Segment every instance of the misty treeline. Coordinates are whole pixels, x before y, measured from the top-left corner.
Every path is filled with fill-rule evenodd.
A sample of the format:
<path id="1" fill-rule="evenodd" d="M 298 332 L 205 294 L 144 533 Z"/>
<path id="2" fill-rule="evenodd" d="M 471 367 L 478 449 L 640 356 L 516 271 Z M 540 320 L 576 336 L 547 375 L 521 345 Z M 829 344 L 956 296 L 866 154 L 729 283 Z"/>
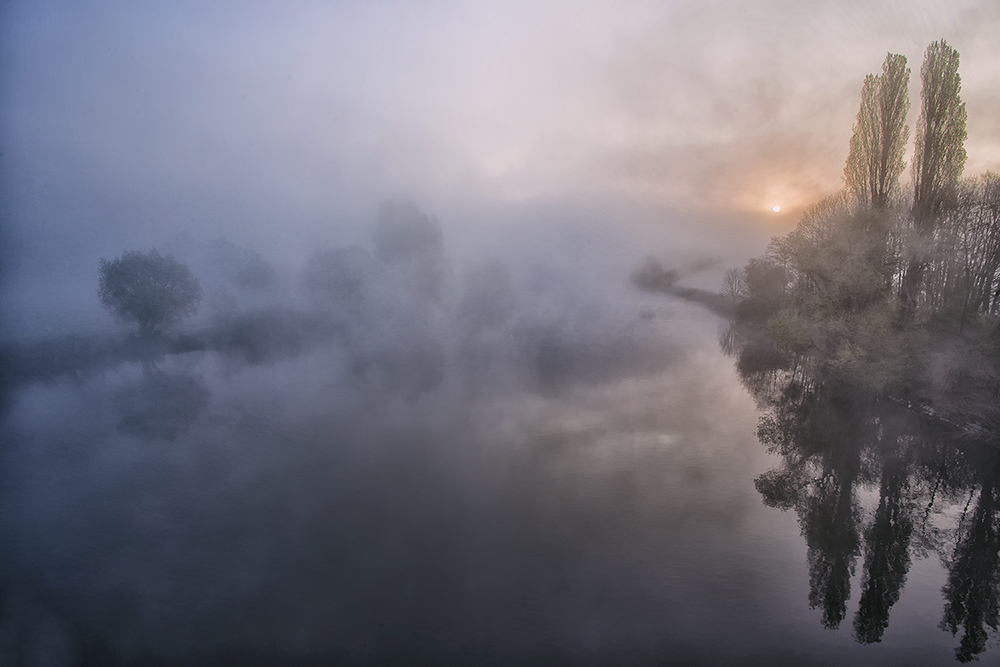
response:
<path id="1" fill-rule="evenodd" d="M 997 431 L 1000 425 L 1000 176 L 990 172 L 963 179 L 966 110 L 960 95 L 959 54 L 942 39 L 928 46 L 920 73 L 922 88 L 909 187 L 900 187 L 909 132 L 907 124 L 909 71 L 904 55 L 888 54 L 880 73 L 866 76 L 844 174 L 845 190 L 807 209 L 793 232 L 772 241 L 765 255 L 727 273 L 721 289 L 733 308 L 735 325 L 724 337 L 732 352 L 754 338 L 757 357 L 804 365 L 807 375 L 851 381 L 876 394 L 929 402 L 936 416 Z"/>
<path id="2" fill-rule="evenodd" d="M 308 257 L 303 266 L 294 267 L 284 286 L 275 267 L 256 251 L 220 238 L 204 244 L 182 239 L 182 260 L 154 249 L 147 252 L 133 250 L 99 264 L 97 297 L 110 314 L 126 326 L 127 336 L 72 334 L 8 347 L 3 352 L 7 382 L 51 378 L 67 374 L 78 374 L 126 361 L 156 362 L 168 354 L 212 350 L 242 362 L 260 364 L 299 354 L 320 343 L 343 342 L 360 347 L 368 327 L 394 316 L 411 318 L 406 334 L 412 339 L 442 305 L 448 269 L 440 224 L 409 203 L 384 203 L 372 233 L 374 251 L 357 246 L 317 248 Z M 504 290 L 507 274 L 494 276 L 494 289 Z M 358 367 L 373 361 L 358 349 Z"/>
<path id="3" fill-rule="evenodd" d="M 551 307 L 567 280 L 532 267 L 515 268 L 498 258 L 487 258 L 459 267 L 448 254 L 441 224 L 409 202 L 384 202 L 370 228 L 370 244 L 340 245 L 319 242 L 297 264 L 275 264 L 256 251 L 221 238 L 205 243 L 182 236 L 168 252 L 129 250 L 114 258 L 100 260 L 96 269 L 97 299 L 123 327 L 94 334 L 67 333 L 49 338 L 8 342 L 0 350 L 4 404 L 20 386 L 67 377 L 82 379 L 123 364 L 138 363 L 146 369 L 145 397 L 122 397 L 122 410 L 134 413 L 138 406 L 168 405 L 164 397 L 188 394 L 202 401 L 205 391 L 175 392 L 192 380 L 159 372 L 167 356 L 209 351 L 234 368 L 282 362 L 320 349 L 341 349 L 349 378 L 372 399 L 394 395 L 412 401 L 441 385 L 449 371 L 469 387 L 513 381 L 545 390 L 565 381 L 632 371 L 649 346 L 635 341 L 627 330 L 608 334 L 595 319 L 573 323 L 572 303 Z M 188 398 L 149 422 L 168 422 L 172 414 L 197 415 Z M 160 428 L 155 433 L 175 435 L 176 429 Z M 133 415 L 122 423 L 142 421 Z"/>
<path id="4" fill-rule="evenodd" d="M 688 301 L 698 303 L 719 315 L 728 318 L 733 316 L 733 301 L 724 294 L 679 284 L 682 277 L 687 277 L 705 270 L 716 268 L 716 260 L 697 260 L 683 267 L 681 271 L 665 268 L 659 260 L 652 256 L 648 256 L 641 265 L 632 272 L 631 281 L 634 286 L 645 291 L 666 293 Z"/>

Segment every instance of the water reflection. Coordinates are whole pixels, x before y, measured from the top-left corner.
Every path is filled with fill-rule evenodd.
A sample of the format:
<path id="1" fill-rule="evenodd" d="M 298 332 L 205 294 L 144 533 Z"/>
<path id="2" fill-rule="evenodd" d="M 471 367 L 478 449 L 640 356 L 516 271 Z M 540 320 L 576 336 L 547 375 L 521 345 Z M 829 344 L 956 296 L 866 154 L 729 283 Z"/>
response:
<path id="1" fill-rule="evenodd" d="M 190 374 L 165 372 L 154 362 L 147 362 L 142 365 L 142 377 L 115 392 L 114 400 L 118 416 L 118 427 L 122 432 L 150 439 L 173 440 L 196 420 L 208 403 L 210 394 L 202 381 Z"/>
<path id="2" fill-rule="evenodd" d="M 719 341 L 726 352 L 736 355 L 739 377 L 764 411 L 758 427 L 758 440 L 781 459 L 781 464 L 754 479 L 765 506 L 796 511 L 806 543 L 810 582 L 809 605 L 822 611 L 822 624 L 837 629 L 846 617 L 857 560 L 863 555 L 860 601 L 853 622 L 854 638 L 861 644 L 880 642 L 889 625 L 891 611 L 903 592 L 913 555 L 937 554 L 948 571 L 941 628 L 962 637 L 955 656 L 963 663 L 974 659 L 987 649 L 988 629 L 997 630 L 1000 593 L 1000 547 L 997 504 L 1000 451 L 991 443 L 971 441 L 912 411 L 906 402 L 874 397 L 843 379 L 830 378 L 803 366 L 801 360 L 780 353 L 765 339 L 735 325 L 722 330 Z"/>
<path id="3" fill-rule="evenodd" d="M 802 564 L 795 515 L 780 516 L 760 504 L 751 480 L 772 462 L 751 434 L 758 412 L 712 340 L 717 321 L 681 303 L 673 307 L 612 292 L 607 305 L 548 313 L 525 299 L 515 271 L 490 265 L 471 274 L 470 296 L 457 301 L 451 330 L 419 317 L 411 299 L 383 310 L 303 312 L 254 307 L 249 316 L 261 326 L 242 329 L 240 315 L 212 323 L 202 341 L 168 354 L 94 354 L 89 374 L 19 384 L 0 430 L 0 660 L 32 651 L 34 635 L 83 665 L 198 664 L 804 664 L 820 654 L 831 664 L 940 664 L 952 641 L 941 631 L 928 651 L 919 625 L 898 619 L 880 657 L 843 633 L 835 640 L 791 602 L 807 598 L 806 575 L 788 575 Z M 966 533 L 944 526 L 949 508 L 969 508 L 961 530 L 971 530 L 979 498 L 973 450 L 909 429 L 904 409 L 880 418 L 879 427 L 896 436 L 871 436 L 877 411 L 851 390 L 805 383 L 802 371 L 765 370 L 772 353 L 765 349 L 742 365 L 765 399 L 774 446 L 786 449 L 785 464 L 757 479 L 772 505 L 797 509 L 808 531 L 815 602 L 829 625 L 851 626 L 850 572 L 865 576 L 857 635 L 880 637 L 912 561 L 930 552 L 951 554 Z M 953 617 L 961 633 L 989 614 L 981 596 L 957 582 Z M 974 569 L 984 556 L 976 546 L 960 566 Z"/>
<path id="4" fill-rule="evenodd" d="M 911 563 L 910 546 L 914 526 L 913 515 L 915 505 L 912 499 L 904 494 L 909 488 L 907 467 L 910 460 L 910 450 L 900 444 L 901 438 L 890 435 L 881 442 L 881 473 L 879 483 L 879 503 L 873 519 L 865 532 L 865 567 L 859 608 L 854 621 L 854 635 L 859 642 L 867 644 L 880 641 L 888 625 L 890 609 L 899 599 Z"/>
<path id="5" fill-rule="evenodd" d="M 960 627 L 965 630 L 956 653 L 960 661 L 966 662 L 985 650 L 987 639 L 987 626 L 996 631 L 998 624 L 998 592 L 1000 588 L 1000 540 L 998 540 L 997 501 L 1000 465 L 995 454 L 990 465 L 981 467 L 977 489 L 973 486 L 969 498 L 979 494 L 970 518 L 964 513 L 959 526 L 957 543 L 949 560 L 949 578 L 944 590 L 946 604 L 941 626 L 956 635 Z"/>
<path id="6" fill-rule="evenodd" d="M 342 342 L 244 364 L 241 349 L 212 343 L 204 350 L 107 365 L 86 378 L 20 385 L 0 438 L 0 661 L 31 651 L 36 625 L 70 649 L 80 665 L 207 664 L 575 664 L 581 655 L 593 664 L 661 662 L 690 654 L 709 665 L 746 650 L 788 651 L 789 638 L 770 633 L 758 596 L 764 576 L 746 557 L 753 548 L 745 539 L 755 506 L 746 466 L 762 457 L 747 431 L 755 413 L 709 336 L 715 322 L 663 318 L 639 321 L 632 308 L 628 319 L 584 322 L 560 338 L 557 325 L 480 312 L 483 319 L 510 326 L 505 339 L 483 330 L 454 337 L 441 384 L 411 402 L 393 358 L 359 372 L 357 359 L 378 358 L 380 350 L 421 349 L 424 337 Z M 472 351 L 490 361 L 470 393 L 470 370 L 459 365 Z M 565 363 L 543 387 L 544 356 L 552 353 Z M 64 640 L 39 624 L 50 616 L 67 626 Z M 719 642 L 717 624 L 731 628 Z M 383 376 L 393 385 L 377 392 Z"/>

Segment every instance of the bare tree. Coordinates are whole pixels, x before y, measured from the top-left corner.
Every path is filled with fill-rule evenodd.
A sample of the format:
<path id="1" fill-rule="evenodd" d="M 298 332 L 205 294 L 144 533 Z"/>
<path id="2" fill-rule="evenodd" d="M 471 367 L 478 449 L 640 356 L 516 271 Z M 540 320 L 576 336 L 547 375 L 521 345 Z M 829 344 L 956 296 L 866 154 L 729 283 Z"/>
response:
<path id="1" fill-rule="evenodd" d="M 730 268 L 724 276 L 721 290 L 723 295 L 731 299 L 734 309 L 739 302 L 746 298 L 748 294 L 745 271 L 741 268 Z"/>
<path id="2" fill-rule="evenodd" d="M 1000 285 L 1000 181 L 996 174 L 988 172 L 977 178 L 961 179 L 958 188 L 956 206 L 943 215 L 936 232 L 937 252 L 929 263 L 927 287 L 938 299 L 940 308 L 947 308 L 954 314 L 961 314 L 961 324 L 965 324 L 973 313 L 995 313 L 998 306 L 997 290 Z"/>

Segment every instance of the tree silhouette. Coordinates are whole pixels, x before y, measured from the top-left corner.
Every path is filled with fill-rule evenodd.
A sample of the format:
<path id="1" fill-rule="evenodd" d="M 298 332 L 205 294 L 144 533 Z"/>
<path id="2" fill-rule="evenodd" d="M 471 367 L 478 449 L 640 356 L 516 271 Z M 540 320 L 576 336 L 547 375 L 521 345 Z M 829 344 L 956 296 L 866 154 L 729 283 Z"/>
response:
<path id="1" fill-rule="evenodd" d="M 746 298 L 747 294 L 747 288 L 745 272 L 742 268 L 730 268 L 724 276 L 721 290 L 722 294 L 730 299 L 734 310 L 742 299 Z"/>
<path id="2" fill-rule="evenodd" d="M 761 420 L 757 436 L 770 452 L 783 455 L 784 465 L 756 478 L 754 482 L 766 505 L 783 509 L 795 509 L 806 544 L 810 583 L 809 608 L 821 608 L 823 627 L 837 628 L 845 617 L 851 590 L 851 580 L 860 551 L 860 510 L 855 491 L 862 465 L 861 453 L 871 438 L 870 417 L 861 402 L 848 395 L 824 386 L 804 388 L 793 380 L 776 394 L 770 415 Z"/>
<path id="3" fill-rule="evenodd" d="M 811 608 L 821 607 L 823 627 L 835 629 L 846 615 L 846 606 L 851 592 L 850 581 L 859 551 L 858 525 L 859 521 L 858 510 L 853 494 L 854 479 L 842 471 L 836 471 L 817 484 L 816 494 L 807 499 L 800 521 L 808 550 L 807 554 L 810 576 L 809 604 Z"/>
<path id="4" fill-rule="evenodd" d="M 870 433 L 867 428 L 866 415 L 857 402 L 846 396 L 820 394 L 820 400 L 806 404 L 798 437 L 804 439 L 800 446 L 820 452 L 816 457 L 820 474 L 800 505 L 800 523 L 806 543 L 810 577 L 810 608 L 821 607 L 823 627 L 837 628 L 846 615 L 846 606 L 851 593 L 851 580 L 860 551 L 860 511 L 855 490 L 861 466 L 861 452 Z"/>
<path id="5" fill-rule="evenodd" d="M 643 290 L 669 292 L 679 278 L 678 271 L 671 269 L 665 269 L 655 257 L 649 256 L 639 268 L 632 273 L 631 278 L 634 285 Z"/>
<path id="6" fill-rule="evenodd" d="M 171 256 L 161 256 L 155 249 L 145 254 L 138 251 L 127 251 L 119 258 L 110 261 L 102 259 L 99 270 L 99 284 L 98 295 L 102 303 L 119 319 L 137 324 L 141 336 L 148 338 L 195 312 L 202 295 L 200 285 L 189 269 Z"/>
<path id="7" fill-rule="evenodd" d="M 983 466 L 982 480 L 977 504 L 968 527 L 962 532 L 949 565 L 949 578 L 943 590 L 946 603 L 941 627 L 955 635 L 960 626 L 965 629 L 955 656 L 961 662 L 969 662 L 985 650 L 988 638 L 987 626 L 996 631 L 1000 622 L 1000 524 L 998 511 L 1000 488 L 1000 457 L 995 456 L 991 466 Z"/>
<path id="8" fill-rule="evenodd" d="M 377 274 L 377 267 L 371 253 L 360 247 L 340 247 L 332 249 L 326 249 L 315 252 L 309 259 L 305 270 L 304 281 L 307 292 L 316 300 L 327 305 L 354 312 L 364 307 L 372 282 Z"/>
<path id="9" fill-rule="evenodd" d="M 374 257 L 406 292 L 417 299 L 436 301 L 442 297 L 447 270 L 442 229 L 437 219 L 426 215 L 410 202 L 385 202 L 380 208 L 377 220 L 373 231 Z"/>
<path id="10" fill-rule="evenodd" d="M 889 622 L 890 610 L 900 597 L 911 562 L 909 550 L 913 529 L 913 523 L 908 504 L 903 493 L 908 483 L 908 474 L 899 447 L 899 438 L 890 434 L 883 449 L 879 504 L 873 521 L 865 533 L 866 546 L 862 592 L 857 613 L 854 619 L 854 637 L 862 644 L 880 642 Z"/>

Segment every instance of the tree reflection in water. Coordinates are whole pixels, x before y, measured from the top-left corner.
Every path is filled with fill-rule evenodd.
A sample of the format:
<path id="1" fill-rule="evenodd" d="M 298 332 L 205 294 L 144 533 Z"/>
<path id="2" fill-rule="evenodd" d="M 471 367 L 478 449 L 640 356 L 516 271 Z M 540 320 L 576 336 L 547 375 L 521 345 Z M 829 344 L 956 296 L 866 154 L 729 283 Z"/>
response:
<path id="1" fill-rule="evenodd" d="M 191 375 L 165 372 L 159 368 L 154 361 L 143 362 L 141 378 L 121 389 L 115 397 L 115 405 L 119 418 L 118 426 L 121 431 L 147 439 L 173 440 L 195 421 L 209 401 L 209 391 L 199 379 Z"/>
<path id="2" fill-rule="evenodd" d="M 781 456 L 781 464 L 754 480 L 765 505 L 796 512 L 807 547 L 810 580 L 809 607 L 821 609 L 823 626 L 836 629 L 846 617 L 857 560 L 864 554 L 860 600 L 853 622 L 854 637 L 862 644 L 880 642 L 905 584 L 913 552 L 922 557 L 936 552 L 948 571 L 941 628 L 961 637 L 956 658 L 968 663 L 986 650 L 989 630 L 998 630 L 1000 591 L 1000 452 L 995 443 L 965 441 L 942 426 L 909 411 L 905 405 L 889 398 L 873 396 L 846 380 L 777 351 L 766 338 L 733 326 L 720 333 L 723 350 L 737 357 L 738 375 L 764 412 L 757 435 L 770 452 Z M 877 491 L 879 500 L 874 510 L 865 511 L 861 498 Z"/>
<path id="3" fill-rule="evenodd" d="M 960 661 L 967 662 L 986 649 L 987 626 L 997 631 L 998 621 L 998 592 L 1000 588 L 1000 540 L 998 536 L 998 479 L 1000 475 L 1000 458 L 995 453 L 979 470 L 978 487 L 972 485 L 971 494 L 978 495 L 971 517 L 963 516 L 958 529 L 958 539 L 951 557 L 945 559 L 949 570 L 948 582 L 944 588 L 945 606 L 941 627 L 955 634 L 963 627 L 964 633 L 956 653 Z"/>

